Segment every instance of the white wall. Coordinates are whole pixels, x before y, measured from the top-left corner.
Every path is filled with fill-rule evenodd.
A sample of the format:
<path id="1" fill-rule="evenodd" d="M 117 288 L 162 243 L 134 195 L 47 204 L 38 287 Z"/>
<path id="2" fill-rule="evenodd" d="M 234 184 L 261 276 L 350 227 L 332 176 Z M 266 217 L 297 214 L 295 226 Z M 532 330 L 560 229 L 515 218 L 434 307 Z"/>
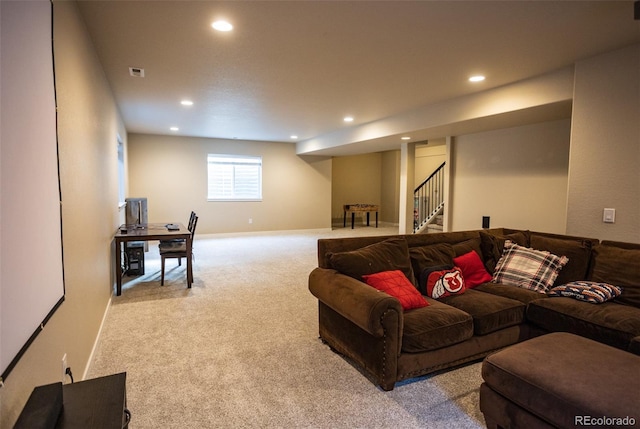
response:
<path id="1" fill-rule="evenodd" d="M 186 224 L 189 214 L 193 209 L 198 215 L 197 234 L 330 228 L 331 188 L 331 159 L 319 157 L 300 157 L 295 154 L 295 145 L 290 143 L 274 143 L 136 134 L 130 134 L 128 140 L 128 155 L 130 184 L 128 197 L 148 197 L 149 222 L 167 222 L 180 221 Z M 209 153 L 263 156 L 263 200 L 258 202 L 207 202 L 207 157 Z"/>
<path id="2" fill-rule="evenodd" d="M 557 233 L 565 233 L 570 124 L 569 120 L 556 121 L 456 137 L 453 146 L 451 173 L 452 199 L 451 209 L 452 218 L 451 231 L 482 228 L 482 216 L 491 216 L 491 227 L 509 227 Z"/>
<path id="3" fill-rule="evenodd" d="M 576 64 L 575 87 L 569 175 L 567 233 L 611 240 L 640 243 L 640 44 L 624 49 L 581 61 Z M 607 225 L 602 221 L 604 208 L 616 208 L 616 223 Z"/>

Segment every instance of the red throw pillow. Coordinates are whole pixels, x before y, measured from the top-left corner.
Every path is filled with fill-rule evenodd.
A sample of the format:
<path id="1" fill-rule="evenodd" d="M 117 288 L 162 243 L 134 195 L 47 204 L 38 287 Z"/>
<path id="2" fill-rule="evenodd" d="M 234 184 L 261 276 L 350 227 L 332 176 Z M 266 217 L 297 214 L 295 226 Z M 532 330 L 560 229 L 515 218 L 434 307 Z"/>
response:
<path id="1" fill-rule="evenodd" d="M 458 266 L 451 269 L 432 271 L 426 277 L 426 288 L 427 296 L 436 299 L 451 295 L 464 293 L 465 289 L 465 280 Z"/>
<path id="2" fill-rule="evenodd" d="M 395 270 L 391 271 L 387 271 L 361 276 L 367 284 L 398 299 L 405 310 L 424 307 L 429 305 L 427 301 L 422 296 L 414 286 L 400 270 Z"/>
<path id="3" fill-rule="evenodd" d="M 473 288 L 481 284 L 492 281 L 492 275 L 488 273 L 482 261 L 476 251 L 472 250 L 470 252 L 454 258 L 454 264 L 459 267 L 464 278 L 466 288 Z"/>

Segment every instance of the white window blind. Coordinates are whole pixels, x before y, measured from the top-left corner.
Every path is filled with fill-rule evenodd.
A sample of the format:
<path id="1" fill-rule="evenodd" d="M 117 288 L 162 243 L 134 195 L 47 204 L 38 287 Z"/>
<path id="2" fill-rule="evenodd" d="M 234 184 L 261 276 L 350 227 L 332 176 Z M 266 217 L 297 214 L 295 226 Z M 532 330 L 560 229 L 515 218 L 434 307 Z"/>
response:
<path id="1" fill-rule="evenodd" d="M 262 157 L 230 155 L 208 154 L 208 200 L 262 200 Z"/>

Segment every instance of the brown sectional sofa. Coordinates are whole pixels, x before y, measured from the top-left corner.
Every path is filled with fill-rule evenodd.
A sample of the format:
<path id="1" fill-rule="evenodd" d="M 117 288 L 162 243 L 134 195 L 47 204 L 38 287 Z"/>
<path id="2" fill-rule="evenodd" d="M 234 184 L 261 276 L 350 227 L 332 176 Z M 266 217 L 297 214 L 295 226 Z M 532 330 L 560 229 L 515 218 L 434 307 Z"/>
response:
<path id="1" fill-rule="evenodd" d="M 331 348 L 351 360 L 362 372 L 385 390 L 392 390 L 396 382 L 483 358 L 496 350 L 545 333 L 556 331 L 571 332 L 640 355 L 640 244 L 613 242 L 587 238 L 501 228 L 483 230 L 428 234 L 328 239 L 318 240 L 318 267 L 309 275 L 309 290 L 319 300 L 319 335 Z M 480 257 L 488 272 L 493 273 L 507 239 L 520 245 L 569 257 L 569 261 L 555 278 L 554 286 L 578 280 L 592 280 L 624 287 L 622 295 L 608 302 L 593 304 L 566 297 L 550 297 L 545 294 L 513 286 L 490 282 L 481 284 L 462 293 L 435 299 L 425 297 L 430 306 L 404 311 L 398 300 L 362 282 L 363 275 L 394 269 L 400 269 L 415 286 L 424 267 L 452 264 L 453 258 L 474 250 Z"/>

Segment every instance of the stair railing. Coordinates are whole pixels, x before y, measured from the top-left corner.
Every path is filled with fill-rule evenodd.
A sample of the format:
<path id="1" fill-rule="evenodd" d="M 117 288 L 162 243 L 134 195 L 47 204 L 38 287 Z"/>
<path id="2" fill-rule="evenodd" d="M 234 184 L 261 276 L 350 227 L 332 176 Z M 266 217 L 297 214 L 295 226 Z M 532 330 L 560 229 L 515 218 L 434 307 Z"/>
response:
<path id="1" fill-rule="evenodd" d="M 439 214 L 443 213 L 444 205 L 444 167 L 446 163 L 444 161 L 433 173 L 414 190 L 414 233 L 421 231 L 429 224 L 433 222 Z"/>

